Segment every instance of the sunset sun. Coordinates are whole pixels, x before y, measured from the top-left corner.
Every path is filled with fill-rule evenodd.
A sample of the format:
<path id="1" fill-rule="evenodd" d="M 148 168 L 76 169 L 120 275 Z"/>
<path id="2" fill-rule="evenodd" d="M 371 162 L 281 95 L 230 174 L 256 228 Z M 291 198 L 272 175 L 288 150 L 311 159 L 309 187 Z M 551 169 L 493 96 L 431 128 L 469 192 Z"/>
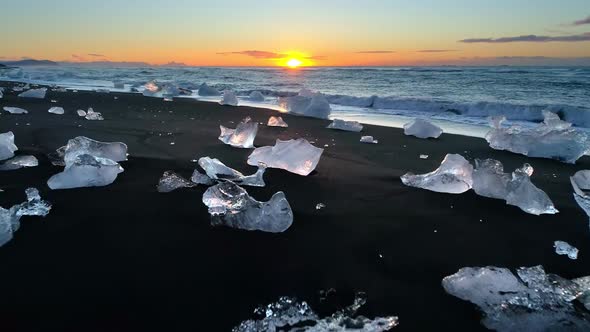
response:
<path id="1" fill-rule="evenodd" d="M 289 59 L 286 64 L 287 64 L 288 67 L 292 68 L 296 68 L 302 65 L 302 61 L 298 60 L 299 59 L 291 58 L 293 59 Z"/>

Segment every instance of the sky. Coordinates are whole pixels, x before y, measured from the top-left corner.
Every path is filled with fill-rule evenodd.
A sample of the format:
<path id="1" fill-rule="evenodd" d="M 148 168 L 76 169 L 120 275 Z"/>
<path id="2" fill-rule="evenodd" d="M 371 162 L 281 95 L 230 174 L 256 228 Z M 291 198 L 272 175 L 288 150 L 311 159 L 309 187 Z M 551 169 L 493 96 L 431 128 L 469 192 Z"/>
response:
<path id="1" fill-rule="evenodd" d="M 25 1 L 2 1 L 0 19 L 0 60 L 31 58 L 74 62 L 107 61 L 146 62 L 152 64 L 180 63 L 199 66 L 268 66 L 283 65 L 291 58 L 298 58 L 304 65 L 327 66 L 449 65 L 522 64 L 590 64 L 590 0 L 416 0 L 412 1 L 390 0 L 248 0 L 200 1 L 194 0 L 103 0 L 99 1 L 63 0 L 29 0 Z"/>

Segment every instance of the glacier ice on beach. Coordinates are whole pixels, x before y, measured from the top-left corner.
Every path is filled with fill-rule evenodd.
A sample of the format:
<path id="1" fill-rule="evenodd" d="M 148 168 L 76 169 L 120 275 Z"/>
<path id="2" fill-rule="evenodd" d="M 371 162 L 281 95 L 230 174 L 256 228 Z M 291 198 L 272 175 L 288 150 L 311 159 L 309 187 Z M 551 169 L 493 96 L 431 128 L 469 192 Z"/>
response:
<path id="1" fill-rule="evenodd" d="M 78 110 L 77 111 L 77 115 L 81 117 L 85 117 L 87 115 L 86 111 L 80 109 Z"/>
<path id="2" fill-rule="evenodd" d="M 303 138 L 295 140 L 282 141 L 277 139 L 275 145 L 256 148 L 250 155 L 247 161 L 249 165 L 256 166 L 262 164 L 269 168 L 280 168 L 299 175 L 306 176 L 310 174 L 317 166 L 324 150 L 316 147 Z"/>
<path id="3" fill-rule="evenodd" d="M 531 129 L 518 126 L 513 126 L 506 128 L 501 127 L 506 117 L 494 117 L 490 119 L 493 128 L 486 135 L 486 139 L 492 148 L 498 150 L 505 150 L 531 157 L 535 157 L 555 159 L 567 163 L 574 163 L 590 149 L 590 139 L 588 135 L 571 127 L 571 124 L 561 120 L 556 114 L 549 112 L 544 112 L 545 121 Z"/>
<path id="4" fill-rule="evenodd" d="M 13 233 L 19 229 L 20 225 L 20 218 L 23 216 L 38 216 L 45 217 L 50 211 L 52 206 L 49 202 L 42 200 L 37 189 L 35 188 L 28 188 L 24 191 L 27 197 L 27 201 L 23 203 L 14 205 L 11 208 L 7 209 L 0 207 L 0 246 L 4 245 L 13 238 Z"/>
<path id="5" fill-rule="evenodd" d="M 463 193 L 472 188 L 473 182 L 472 175 L 473 167 L 465 158 L 458 154 L 447 154 L 441 164 L 439 168 L 429 173 L 418 175 L 411 173 L 407 173 L 401 177 L 402 183 L 408 186 L 425 189 L 436 192 L 458 194 Z"/>
<path id="6" fill-rule="evenodd" d="M 322 118 L 327 119 L 331 112 L 331 108 L 329 103 L 325 96 L 320 93 L 313 93 L 308 90 L 302 90 L 299 95 L 295 96 L 279 98 L 279 104 L 281 107 L 289 112 L 294 114 L 312 117 Z"/>
<path id="7" fill-rule="evenodd" d="M 590 331 L 590 323 L 588 313 L 576 308 L 573 301 L 584 301 L 583 295 L 590 291 L 590 283 L 585 283 L 585 279 L 581 278 L 569 280 L 553 274 L 546 274 L 542 266 L 527 267 L 519 268 L 515 276 L 509 269 L 490 266 L 486 267 L 468 267 L 460 269 L 457 273 L 446 277 L 442 280 L 442 285 L 445 291 L 451 295 L 474 304 L 482 311 L 484 316 L 481 322 L 486 328 L 499 331 Z"/>
<path id="8" fill-rule="evenodd" d="M 202 201 L 208 208 L 211 218 L 211 224 L 216 227 L 221 225 L 246 230 L 255 230 L 274 233 L 283 232 L 289 228 L 293 221 L 293 214 L 290 206 L 283 192 L 278 192 L 274 194 L 268 202 L 259 202 L 248 195 L 247 191 L 229 180 L 218 184 L 207 189 L 203 196 Z"/>
<path id="9" fill-rule="evenodd" d="M 249 100 L 251 101 L 258 102 L 263 102 L 265 99 L 264 95 L 261 92 L 257 91 L 252 91 L 249 96 Z"/>
<path id="10" fill-rule="evenodd" d="M 219 140 L 228 145 L 239 148 L 253 148 L 254 140 L 258 131 L 258 123 L 253 121 L 248 117 L 241 122 L 237 125 L 236 129 L 227 128 L 221 125 L 220 126 L 221 133 L 219 137 Z"/>
<path id="11" fill-rule="evenodd" d="M 18 95 L 18 97 L 29 98 L 31 98 L 44 99 L 46 94 L 47 90 L 46 88 L 39 88 L 37 89 L 31 89 L 23 92 Z"/>
<path id="12" fill-rule="evenodd" d="M 172 171 L 165 171 L 161 178 L 160 178 L 159 182 L 157 186 L 157 191 L 163 193 L 167 193 L 175 190 L 181 188 L 188 188 L 196 186 L 196 184 L 186 179 Z"/>
<path id="13" fill-rule="evenodd" d="M 222 96 L 222 100 L 218 103 L 222 105 L 233 106 L 238 106 L 238 101 L 237 97 L 233 91 L 231 90 L 225 90 Z"/>
<path id="14" fill-rule="evenodd" d="M 363 127 L 359 122 L 355 121 L 346 121 L 339 119 L 334 119 L 332 123 L 327 126 L 328 129 L 334 129 L 338 130 L 355 132 L 359 132 L 363 130 Z"/>
<path id="15" fill-rule="evenodd" d="M 198 162 L 199 166 L 205 171 L 208 178 L 214 180 L 228 180 L 240 185 L 262 187 L 266 186 L 263 177 L 266 167 L 261 163 L 257 172 L 251 175 L 247 176 L 238 171 L 227 166 L 217 159 L 208 157 L 201 157 Z"/>
<path id="16" fill-rule="evenodd" d="M 508 183 L 510 182 L 511 178 L 510 174 L 504 172 L 502 163 L 493 159 L 487 159 L 483 160 L 479 159 L 475 159 L 475 168 L 473 172 L 473 189 L 478 195 L 491 198 L 500 199 L 505 199 L 508 195 Z"/>
<path id="17" fill-rule="evenodd" d="M 244 321 L 232 329 L 232 332 L 252 332 L 289 331 L 322 332 L 326 331 L 337 332 L 381 332 L 388 331 L 399 324 L 398 316 L 377 317 L 372 319 L 357 314 L 360 308 L 366 304 L 366 295 L 363 293 L 357 293 L 352 304 L 336 312 L 329 316 L 322 318 L 316 313 L 312 309 L 306 302 L 299 302 L 295 299 L 290 297 L 282 297 L 276 302 L 257 308 L 254 312 L 258 318 Z"/>
<path id="18" fill-rule="evenodd" d="M 127 160 L 127 144 L 120 142 L 102 142 L 88 138 L 89 137 L 80 136 L 73 139 L 70 139 L 64 149 L 64 161 L 66 166 L 72 163 L 79 155 L 88 154 L 97 157 L 109 159 L 118 162 Z"/>
<path id="19" fill-rule="evenodd" d="M 554 246 L 556 254 L 561 255 L 567 255 L 570 259 L 575 260 L 577 259 L 578 255 L 578 249 L 572 246 L 568 243 L 563 241 L 554 241 Z"/>
<path id="20" fill-rule="evenodd" d="M 116 162 L 110 159 L 98 157 L 88 154 L 77 155 L 71 163 L 67 164 L 63 172 L 54 175 L 46 182 L 51 189 L 66 189 L 84 187 L 105 186 L 113 183 L 119 173 L 123 172 L 123 168 Z"/>
<path id="21" fill-rule="evenodd" d="M 47 111 L 50 113 L 54 114 L 63 115 L 65 112 L 63 108 L 61 107 L 52 107 Z"/>
<path id="22" fill-rule="evenodd" d="M 10 159 L 0 164 L 0 171 L 16 170 L 21 168 L 28 167 L 33 167 L 38 166 L 38 161 L 36 157 L 31 155 L 24 155 L 22 156 L 17 156 Z"/>
<path id="23" fill-rule="evenodd" d="M 17 146 L 14 143 L 14 136 L 13 132 L 9 131 L 10 132 L 0 133 L 0 160 L 3 160 L 11 158 L 14 156 L 14 152 L 18 150 Z"/>
<path id="24" fill-rule="evenodd" d="M 198 95 L 201 96 L 220 96 L 221 94 L 218 90 L 212 87 L 211 87 L 206 83 L 202 83 L 199 88 L 198 91 Z"/>
<path id="25" fill-rule="evenodd" d="M 203 174 L 196 169 L 195 169 L 191 177 L 190 181 L 196 184 L 211 185 L 217 183 L 205 174 Z"/>
<path id="26" fill-rule="evenodd" d="M 439 127 L 424 119 L 417 118 L 410 122 L 403 125 L 405 135 L 414 136 L 420 138 L 438 138 L 444 131 Z"/>
<path id="27" fill-rule="evenodd" d="M 26 114 L 29 112 L 26 110 L 21 108 L 15 107 L 3 107 L 3 110 L 11 114 Z"/>
<path id="28" fill-rule="evenodd" d="M 374 139 L 373 136 L 362 136 L 360 140 L 361 143 L 378 144 L 378 140 Z"/>
<path id="29" fill-rule="evenodd" d="M 578 205 L 583 209 L 586 214 L 590 217 L 590 194 L 588 194 L 584 191 L 590 190 L 590 170 L 583 170 L 576 172 L 574 176 L 570 177 L 570 181 L 574 190 L 573 196 Z"/>
<path id="30" fill-rule="evenodd" d="M 276 116 L 272 116 L 268 119 L 267 126 L 272 127 L 288 127 L 288 125 L 280 116 L 274 117 Z"/>
<path id="31" fill-rule="evenodd" d="M 99 112 L 95 112 L 90 106 L 87 111 L 85 117 L 86 120 L 100 121 L 104 119 L 101 113 Z M 79 111 L 78 114 L 80 115 Z"/>

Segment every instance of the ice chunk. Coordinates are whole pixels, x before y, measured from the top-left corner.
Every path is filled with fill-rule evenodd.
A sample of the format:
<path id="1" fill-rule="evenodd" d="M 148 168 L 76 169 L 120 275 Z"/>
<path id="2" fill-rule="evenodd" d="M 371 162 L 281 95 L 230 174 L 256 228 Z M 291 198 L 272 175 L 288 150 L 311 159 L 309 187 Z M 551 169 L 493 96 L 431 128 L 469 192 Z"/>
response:
<path id="1" fill-rule="evenodd" d="M 578 204 L 590 218 L 590 195 L 583 190 L 590 190 L 590 170 L 581 170 L 576 173 L 570 179 L 574 191 L 573 195 L 575 200 Z"/>
<path id="2" fill-rule="evenodd" d="M 67 164 L 63 172 L 54 175 L 46 182 L 51 189 L 65 189 L 82 187 L 105 186 L 113 183 L 119 173 L 123 172 L 123 168 L 116 162 L 110 159 L 98 157 L 88 154 L 77 155 L 71 163 Z"/>
<path id="3" fill-rule="evenodd" d="M 267 146 L 258 148 L 253 151 L 248 158 L 248 164 L 254 166 L 263 164 L 270 168 L 278 168 L 286 170 L 293 173 L 305 176 L 309 175 L 316 167 L 324 150 L 314 146 L 304 139 L 301 138 L 296 140 L 290 140 L 286 141 L 276 140 L 275 146 Z"/>
<path id="4" fill-rule="evenodd" d="M 11 131 L 3 133 L 0 133 L 0 160 L 3 160 L 11 158 L 14 156 L 14 152 L 18 150 L 17 146 L 14 143 L 14 135 Z"/>
<path id="5" fill-rule="evenodd" d="M 220 96 L 221 94 L 218 90 L 214 88 L 207 85 L 207 83 L 202 83 L 199 88 L 198 91 L 198 95 L 201 96 Z"/>
<path id="6" fill-rule="evenodd" d="M 80 109 L 78 110 L 77 111 L 77 115 L 81 117 L 85 117 L 87 115 L 86 111 Z"/>
<path id="7" fill-rule="evenodd" d="M 39 88 L 37 89 L 31 89 L 26 91 L 19 94 L 18 97 L 29 98 L 33 98 L 44 99 L 46 94 L 47 90 L 46 88 Z"/>
<path id="8" fill-rule="evenodd" d="M 218 180 L 229 180 L 237 184 L 249 186 L 264 187 L 265 185 L 263 178 L 265 172 L 265 168 L 264 164 L 259 165 L 258 171 L 252 175 L 246 176 L 234 169 L 228 167 L 217 159 L 206 157 L 201 157 L 198 162 L 199 166 L 205 171 L 209 179 Z"/>
<path id="9" fill-rule="evenodd" d="M 578 255 L 578 249 L 572 246 L 568 243 L 563 241 L 556 241 L 555 240 L 554 245 L 555 250 L 558 255 L 567 255 L 570 259 L 575 260 L 577 259 Z"/>
<path id="10" fill-rule="evenodd" d="M 214 182 L 210 177 L 205 174 L 200 173 L 199 171 L 195 169 L 192 175 L 190 181 L 196 184 L 211 185 L 215 184 L 215 180 Z"/>
<path id="11" fill-rule="evenodd" d="M 27 201 L 23 203 L 15 205 L 8 209 L 0 208 L 0 246 L 1 246 L 10 241 L 13 237 L 13 233 L 19 229 L 20 225 L 20 218 L 23 216 L 46 216 L 49 212 L 51 208 L 51 203 L 42 200 L 37 189 L 33 188 L 29 188 L 25 190 L 27 197 Z"/>
<path id="12" fill-rule="evenodd" d="M 407 173 L 401 177 L 402 182 L 408 186 L 415 187 L 437 192 L 459 194 L 467 191 L 472 188 L 473 182 L 472 175 L 473 167 L 465 158 L 458 154 L 447 154 L 441 164 L 439 168 L 432 172 L 420 175 L 415 175 L 412 173 Z"/>
<path id="13" fill-rule="evenodd" d="M 3 97 L 3 90 L 4 92 L 3 88 L 0 88 L 0 99 L 4 98 Z"/>
<path id="14" fill-rule="evenodd" d="M 526 163 L 523 167 L 516 170 L 512 173 L 512 178 L 507 187 L 509 193 L 506 199 L 507 204 L 516 206 L 528 213 L 536 215 L 545 214 L 555 214 L 559 212 L 554 206 L 552 202 L 545 192 L 535 186 L 530 180 L 533 170 L 531 166 Z"/>
<path id="15" fill-rule="evenodd" d="M 82 136 L 80 136 L 73 139 L 70 139 L 64 149 L 64 160 L 66 166 L 71 164 L 79 155 L 88 154 L 97 157 L 109 159 L 118 162 L 127 160 L 127 144 L 120 142 L 101 142 Z"/>
<path id="16" fill-rule="evenodd" d="M 100 112 L 96 112 L 92 109 L 94 108 L 88 108 L 85 117 L 86 120 L 105 120 Z M 78 114 L 80 114 L 79 112 Z"/>
<path id="17" fill-rule="evenodd" d="M 276 117 L 274 116 L 272 116 L 268 119 L 267 126 L 272 127 L 288 127 L 288 125 L 280 116 Z"/>
<path id="18" fill-rule="evenodd" d="M 31 155 L 25 155 L 23 156 L 17 156 L 10 159 L 1 164 L 0 165 L 0 171 L 15 170 L 25 167 L 33 167 L 38 166 L 38 161 L 36 157 Z"/>
<path id="19" fill-rule="evenodd" d="M 226 144 L 239 148 L 252 148 L 255 146 L 253 145 L 258 129 L 258 123 L 253 121 L 248 117 L 238 124 L 236 129 L 227 128 L 221 125 L 220 126 L 221 133 L 219 137 L 219 140 Z"/>
<path id="20" fill-rule="evenodd" d="M 578 278 L 571 280 L 575 283 L 581 288 L 581 293 L 582 293 L 578 298 L 579 301 L 584 305 L 587 310 L 590 310 L 590 275 L 585 277 Z"/>
<path id="21" fill-rule="evenodd" d="M 414 136 L 420 138 L 438 138 L 444 131 L 439 127 L 424 119 L 417 118 L 411 122 L 404 124 L 404 134 Z"/>
<path id="22" fill-rule="evenodd" d="M 160 179 L 157 187 L 157 191 L 163 193 L 167 193 L 175 190 L 181 188 L 187 188 L 196 186 L 196 184 L 184 178 L 177 174 L 172 171 L 166 171 Z"/>
<path id="23" fill-rule="evenodd" d="M 511 178 L 510 174 L 504 173 L 502 162 L 492 159 L 487 159 L 483 160 L 477 159 L 475 161 L 476 166 L 473 172 L 473 189 L 478 195 L 491 198 L 501 199 L 505 200 L 508 195 L 508 183 L 510 182 Z"/>
<path id="24" fill-rule="evenodd" d="M 50 113 L 61 115 L 63 115 L 65 112 L 63 108 L 61 107 L 52 107 L 47 111 Z"/>
<path id="25" fill-rule="evenodd" d="M 359 122 L 355 121 L 346 121 L 338 119 L 334 119 L 333 122 L 326 128 L 332 129 L 341 130 L 345 131 L 358 132 L 362 131 L 363 127 Z"/>
<path id="26" fill-rule="evenodd" d="M 249 196 L 247 191 L 230 181 L 226 181 L 211 187 L 204 193 L 202 201 L 208 207 L 211 218 L 211 224 L 215 226 L 222 225 L 247 230 L 256 230 L 275 233 L 283 232 L 289 228 L 293 221 L 293 214 L 290 206 L 283 192 L 278 192 L 274 194 L 268 202 L 259 202 Z"/>
<path id="27" fill-rule="evenodd" d="M 537 126 L 531 129 L 522 128 L 518 126 L 514 126 L 507 128 L 502 128 L 502 123 L 506 117 L 498 117 L 490 119 L 494 128 L 486 134 L 486 139 L 493 149 L 510 151 L 516 153 L 526 155 L 530 157 L 537 157 L 554 159 L 568 163 L 574 163 L 578 159 L 589 151 L 590 143 L 590 139 L 588 135 L 571 127 L 568 123 L 557 119 L 556 115 L 550 112 L 545 112 L 545 121 Z"/>
<path id="28" fill-rule="evenodd" d="M 361 143 L 378 144 L 378 140 L 374 139 L 373 136 L 362 136 L 360 140 Z"/>
<path id="29" fill-rule="evenodd" d="M 337 311 L 330 316 L 322 318 L 316 313 L 311 308 L 306 302 L 298 302 L 296 299 L 288 297 L 281 297 L 278 302 L 257 308 L 254 312 L 259 318 L 241 322 L 238 326 L 232 329 L 232 332 L 257 332 L 286 331 L 325 332 L 329 331 L 334 332 L 379 332 L 388 331 L 399 324 L 398 317 L 393 316 L 383 317 L 378 317 L 371 319 L 356 314 L 362 306 L 366 304 L 366 295 L 363 293 L 357 293 L 352 305 Z"/>
<path id="30" fill-rule="evenodd" d="M 264 95 L 261 92 L 257 91 L 252 91 L 249 96 L 249 100 L 256 102 L 263 102 L 265 99 Z"/>
<path id="31" fill-rule="evenodd" d="M 223 93 L 222 99 L 219 103 L 222 105 L 234 106 L 238 106 L 238 100 L 234 92 L 230 90 L 225 90 Z"/>
<path id="32" fill-rule="evenodd" d="M 583 282 L 577 283 L 552 274 L 546 274 L 541 266 L 517 269 L 518 278 L 509 269 L 494 267 L 471 267 L 463 268 L 453 275 L 445 277 L 442 281 L 442 285 L 446 292 L 452 295 L 475 304 L 485 314 L 482 323 L 488 329 L 502 331 L 585 331 L 590 330 L 590 322 L 587 314 L 577 309 L 572 302 L 584 293 Z"/>
<path id="33" fill-rule="evenodd" d="M 21 108 L 15 107 L 3 107 L 3 110 L 11 114 L 26 114 L 29 112 L 26 110 Z"/>
<path id="34" fill-rule="evenodd" d="M 328 118 L 331 112 L 331 108 L 329 103 L 325 96 L 320 93 L 311 93 L 309 94 L 279 98 L 279 105 L 284 109 L 292 113 L 305 116 L 321 118 Z"/>

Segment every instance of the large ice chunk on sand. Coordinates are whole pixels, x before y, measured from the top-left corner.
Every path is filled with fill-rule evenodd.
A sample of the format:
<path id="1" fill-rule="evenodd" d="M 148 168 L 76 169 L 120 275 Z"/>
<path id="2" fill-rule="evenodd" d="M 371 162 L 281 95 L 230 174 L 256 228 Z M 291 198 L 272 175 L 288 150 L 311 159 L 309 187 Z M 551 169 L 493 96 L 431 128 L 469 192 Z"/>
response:
<path id="1" fill-rule="evenodd" d="M 479 159 L 475 159 L 475 168 L 473 172 L 473 189 L 478 195 L 491 198 L 501 199 L 505 200 L 508 195 L 508 183 L 510 182 L 511 178 L 510 174 L 504 172 L 503 166 L 501 162 L 493 159 L 487 159 L 483 160 Z"/>
<path id="2" fill-rule="evenodd" d="M 268 119 L 267 126 L 272 127 L 288 127 L 288 125 L 280 116 L 276 117 L 274 116 L 272 116 Z"/>
<path id="3" fill-rule="evenodd" d="M 437 192 L 459 194 L 467 191 L 472 188 L 473 182 L 472 175 L 473 167 L 465 158 L 458 154 L 447 154 L 439 167 L 432 172 L 420 175 L 415 175 L 412 173 L 407 173 L 401 177 L 402 182 L 408 186 L 415 187 Z"/>
<path id="4" fill-rule="evenodd" d="M 26 110 L 21 108 L 15 107 L 3 107 L 3 110 L 11 114 L 26 114 L 29 112 Z"/>
<path id="5" fill-rule="evenodd" d="M 221 125 L 220 126 L 221 133 L 219 137 L 220 141 L 233 147 L 242 148 L 252 148 L 255 146 L 253 145 L 258 129 L 258 123 L 253 121 L 248 117 L 241 121 L 235 129 L 228 128 Z"/>
<path id="6" fill-rule="evenodd" d="M 284 109 L 292 113 L 305 116 L 321 118 L 328 118 L 331 112 L 331 108 L 329 103 L 325 96 L 320 93 L 306 93 L 295 96 L 279 98 L 279 105 Z"/>
<path id="7" fill-rule="evenodd" d="M 10 159 L 0 164 L 0 171 L 16 170 L 21 168 L 28 167 L 33 167 L 38 166 L 38 161 L 36 157 L 31 155 L 24 155 L 22 156 L 17 156 Z"/>
<path id="8" fill-rule="evenodd" d="M 588 135 L 571 127 L 569 123 L 558 119 L 556 114 L 549 112 L 544 112 L 545 121 L 534 128 L 522 128 L 518 126 L 513 126 L 506 128 L 501 127 L 506 117 L 497 117 L 491 118 L 493 129 L 486 134 L 486 139 L 493 149 L 501 150 L 505 150 L 533 157 L 537 157 L 554 159 L 568 163 L 574 163 L 590 149 L 590 139 Z"/>
<path id="9" fill-rule="evenodd" d="M 231 90 L 225 90 L 223 93 L 222 99 L 219 103 L 222 105 L 233 106 L 238 106 L 238 101 L 237 97 L 233 91 Z"/>
<path id="10" fill-rule="evenodd" d="M 274 233 L 283 232 L 289 228 L 293 221 L 293 214 L 290 206 L 283 192 L 278 192 L 274 194 L 268 202 L 259 202 L 249 196 L 246 190 L 242 188 L 230 181 L 226 181 L 211 187 L 204 193 L 202 200 L 207 207 L 211 216 L 211 224 L 215 226 L 220 225 L 247 230 L 255 230 Z"/>
<path id="11" fill-rule="evenodd" d="M 261 92 L 257 91 L 252 91 L 249 96 L 249 100 L 256 102 L 263 102 L 265 99 L 264 95 Z"/>
<path id="12" fill-rule="evenodd" d="M 251 175 L 247 176 L 238 171 L 227 166 L 217 159 L 208 157 L 201 157 L 198 162 L 199 166 L 205 171 L 209 179 L 218 180 L 229 180 L 237 184 L 242 185 L 249 186 L 264 187 L 265 185 L 263 178 L 265 171 L 265 166 L 261 163 L 257 172 Z"/>
<path id="13" fill-rule="evenodd" d="M 46 88 L 39 88 L 37 89 L 31 89 L 21 93 L 17 96 L 20 97 L 27 98 L 31 98 L 44 99 L 46 94 L 47 90 Z"/>
<path id="14" fill-rule="evenodd" d="M 327 128 L 345 131 L 358 132 L 362 131 L 363 127 L 359 122 L 355 121 L 346 121 L 339 119 L 334 119 L 332 123 L 327 126 Z"/>
<path id="15" fill-rule="evenodd" d="M 329 316 L 322 318 L 316 313 L 312 309 L 306 302 L 298 302 L 296 299 L 288 297 L 282 297 L 276 302 L 258 308 L 253 312 L 260 318 L 256 319 L 248 320 L 242 322 L 231 331 L 236 332 L 288 331 L 325 332 L 323 331 L 341 332 L 379 332 L 388 331 L 398 325 L 398 317 L 393 316 L 379 317 L 372 319 L 357 314 L 360 308 L 366 304 L 366 294 L 357 292 L 353 304 L 338 311 Z"/>
<path id="16" fill-rule="evenodd" d="M 517 270 L 518 277 L 508 269 L 495 267 L 469 267 L 460 269 L 457 273 L 446 277 L 442 280 L 442 285 L 446 292 L 461 299 L 475 304 L 483 313 L 484 317 L 481 322 L 486 328 L 499 331 L 590 331 L 590 322 L 588 314 L 576 308 L 572 302 L 577 299 L 582 301 L 582 295 L 590 289 L 584 286 L 584 280 L 578 279 L 572 281 L 553 274 L 546 274 L 541 265 L 528 268 L 521 268 Z"/>
<path id="17" fill-rule="evenodd" d="M 118 162 L 127 160 L 127 144 L 120 142 L 101 142 L 82 136 L 80 136 L 73 139 L 70 139 L 65 147 L 64 154 L 64 160 L 66 166 L 72 163 L 79 155 L 88 154 L 96 157 L 109 159 Z"/>
<path id="18" fill-rule="evenodd" d="M 198 95 L 201 96 L 220 96 L 221 94 L 218 90 L 212 87 L 211 87 L 206 83 L 202 83 L 199 88 L 198 91 Z"/>
<path id="19" fill-rule="evenodd" d="M 66 160 L 66 166 L 63 172 L 54 175 L 46 182 L 51 189 L 65 189 L 82 187 L 105 186 L 113 183 L 119 173 L 123 172 L 123 168 L 116 162 L 110 159 L 95 156 L 88 154 L 77 155 L 74 160 L 69 163 Z"/>
<path id="20" fill-rule="evenodd" d="M 408 123 L 404 124 L 404 134 L 414 136 L 420 138 L 438 138 L 444 131 L 439 127 L 424 119 L 418 118 Z"/>
<path id="21" fill-rule="evenodd" d="M 61 107 L 52 107 L 47 111 L 50 113 L 59 115 L 63 115 L 65 112 L 63 108 Z"/>
<path id="22" fill-rule="evenodd" d="M 555 250 L 558 255 L 567 255 L 570 259 L 575 260 L 577 259 L 579 250 L 568 243 L 564 241 L 556 241 L 555 240 L 554 245 Z"/>
<path id="23" fill-rule="evenodd" d="M 23 203 L 15 205 L 8 209 L 0 208 L 0 246 L 2 246 L 13 238 L 13 233 L 19 229 L 20 225 L 20 218 L 23 216 L 40 216 L 45 217 L 49 212 L 51 208 L 51 203 L 42 200 L 37 189 L 35 188 L 29 188 L 25 190 L 27 197 L 27 201 Z"/>
<path id="24" fill-rule="evenodd" d="M 166 171 L 160 179 L 157 187 L 157 191 L 163 193 L 167 193 L 175 190 L 181 188 L 188 188 L 196 186 L 196 184 L 186 179 L 172 171 Z"/>
<path id="25" fill-rule="evenodd" d="M 296 140 L 291 140 L 285 141 L 277 140 L 274 146 L 267 146 L 258 148 L 253 151 L 248 158 L 248 164 L 254 166 L 263 164 L 270 168 L 278 168 L 286 170 L 293 173 L 305 176 L 309 175 L 316 167 L 324 150 L 314 146 L 304 139 L 301 138 Z"/>
<path id="26" fill-rule="evenodd" d="M 588 216 L 590 217 L 590 195 L 586 191 L 590 190 L 590 170 L 581 170 L 576 173 L 570 179 L 574 191 L 573 195 L 575 200 Z"/>
<path id="27" fill-rule="evenodd" d="M 14 152 L 18 150 L 17 146 L 14 143 L 14 135 L 11 131 L 3 133 L 0 133 L 0 160 L 3 160 L 11 158 L 14 156 Z"/>

